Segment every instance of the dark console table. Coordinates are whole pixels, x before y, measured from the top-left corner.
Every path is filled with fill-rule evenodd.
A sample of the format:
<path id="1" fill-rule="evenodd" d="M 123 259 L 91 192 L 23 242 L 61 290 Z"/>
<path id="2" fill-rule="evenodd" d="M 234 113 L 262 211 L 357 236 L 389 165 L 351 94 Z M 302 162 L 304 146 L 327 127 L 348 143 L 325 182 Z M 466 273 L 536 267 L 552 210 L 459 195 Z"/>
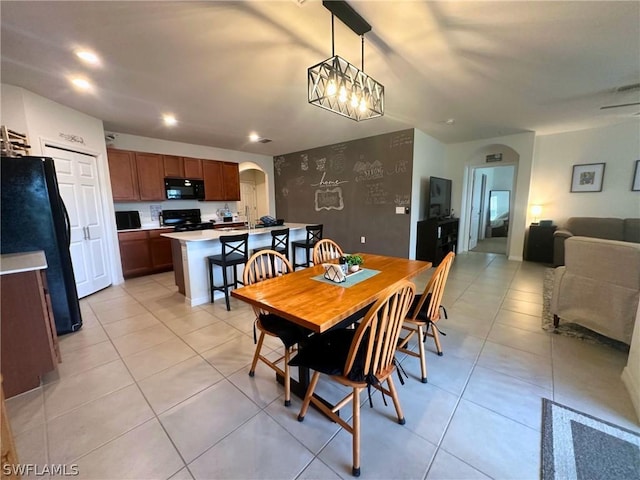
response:
<path id="1" fill-rule="evenodd" d="M 525 243 L 525 260 L 528 261 L 553 264 L 553 235 L 558 226 L 550 226 L 530 225 Z"/>

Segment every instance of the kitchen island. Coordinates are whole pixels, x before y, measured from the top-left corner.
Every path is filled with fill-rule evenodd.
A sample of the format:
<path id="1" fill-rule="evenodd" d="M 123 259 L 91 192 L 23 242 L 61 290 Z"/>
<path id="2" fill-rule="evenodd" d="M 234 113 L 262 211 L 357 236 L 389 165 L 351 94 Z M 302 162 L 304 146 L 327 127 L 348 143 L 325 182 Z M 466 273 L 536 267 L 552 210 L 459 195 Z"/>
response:
<path id="1" fill-rule="evenodd" d="M 162 236 L 172 239 L 172 253 L 176 283 L 180 292 L 185 296 L 186 303 L 192 306 L 196 306 L 210 302 L 210 283 L 208 275 L 208 269 L 207 256 L 221 254 L 221 245 L 219 238 L 226 235 L 237 235 L 245 233 L 249 234 L 248 248 L 250 257 L 254 248 L 267 246 L 271 245 L 271 231 L 287 228 L 290 230 L 289 242 L 306 239 L 306 224 L 292 223 L 287 223 L 281 226 L 258 228 L 227 228 L 182 232 L 163 233 Z M 220 268 L 214 268 L 214 276 L 216 285 L 222 284 L 222 273 Z M 242 278 L 243 268 L 238 266 L 238 279 Z M 224 297 L 223 292 L 215 292 L 215 299 Z"/>

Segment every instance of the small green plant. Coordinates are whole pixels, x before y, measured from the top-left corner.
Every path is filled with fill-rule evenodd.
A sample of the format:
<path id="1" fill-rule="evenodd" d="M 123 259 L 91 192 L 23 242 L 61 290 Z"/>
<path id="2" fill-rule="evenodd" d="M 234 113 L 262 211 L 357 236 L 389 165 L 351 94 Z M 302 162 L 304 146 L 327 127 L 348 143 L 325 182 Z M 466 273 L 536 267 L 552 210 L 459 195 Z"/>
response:
<path id="1" fill-rule="evenodd" d="M 363 258 L 359 255 L 346 255 L 346 262 L 350 267 L 356 265 L 362 265 L 364 262 Z"/>

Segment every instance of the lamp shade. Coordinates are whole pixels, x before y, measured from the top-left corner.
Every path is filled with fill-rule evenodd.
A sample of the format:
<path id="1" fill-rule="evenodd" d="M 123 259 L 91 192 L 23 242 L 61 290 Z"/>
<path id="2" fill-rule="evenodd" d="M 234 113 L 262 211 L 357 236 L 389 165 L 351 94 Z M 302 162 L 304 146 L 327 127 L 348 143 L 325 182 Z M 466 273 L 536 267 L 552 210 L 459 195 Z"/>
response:
<path id="1" fill-rule="evenodd" d="M 535 217 L 539 217 L 541 215 L 542 211 L 542 206 L 540 205 L 532 205 L 530 210 L 532 215 Z"/>

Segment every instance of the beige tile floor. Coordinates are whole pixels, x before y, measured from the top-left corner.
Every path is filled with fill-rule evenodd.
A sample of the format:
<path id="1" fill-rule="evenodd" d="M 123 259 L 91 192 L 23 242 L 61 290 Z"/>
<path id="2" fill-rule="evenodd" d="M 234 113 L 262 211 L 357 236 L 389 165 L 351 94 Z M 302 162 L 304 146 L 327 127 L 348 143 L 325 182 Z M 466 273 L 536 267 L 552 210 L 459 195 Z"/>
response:
<path id="1" fill-rule="evenodd" d="M 48 374 L 41 387 L 8 400 L 8 409 L 21 463 L 77 464 L 81 478 L 138 479 L 286 479 L 351 478 L 351 436 L 312 410 L 301 424 L 296 420 L 300 401 L 294 397 L 291 408 L 283 407 L 283 392 L 269 369 L 261 365 L 252 379 L 247 374 L 254 349 L 252 335 L 253 311 L 234 299 L 231 312 L 225 311 L 224 302 L 193 308 L 186 306 L 174 287 L 172 272 L 130 280 L 81 300 L 84 324 L 80 331 L 60 338 L 63 361 L 56 373 Z M 444 301 L 450 318 L 442 321 L 444 356 L 435 355 L 432 341 L 428 340 L 429 384 L 418 382 L 419 366 L 414 358 L 401 359 L 410 379 L 398 389 L 407 421 L 403 427 L 394 422 L 393 406 L 385 407 L 380 396 L 374 396 L 374 408 L 362 408 L 362 478 L 452 479 L 473 478 L 539 478 L 541 397 L 546 397 L 640 432 L 630 399 L 620 379 L 627 356 L 617 350 L 543 332 L 540 327 L 543 266 L 507 261 L 504 256 L 481 253 L 459 254 L 451 272 Z M 337 401 L 342 391 L 326 381 L 319 386 L 322 395 Z M 421 290 L 429 276 L 428 272 L 415 280 Z M 267 348 L 279 348 L 278 341 L 271 341 Z"/>

